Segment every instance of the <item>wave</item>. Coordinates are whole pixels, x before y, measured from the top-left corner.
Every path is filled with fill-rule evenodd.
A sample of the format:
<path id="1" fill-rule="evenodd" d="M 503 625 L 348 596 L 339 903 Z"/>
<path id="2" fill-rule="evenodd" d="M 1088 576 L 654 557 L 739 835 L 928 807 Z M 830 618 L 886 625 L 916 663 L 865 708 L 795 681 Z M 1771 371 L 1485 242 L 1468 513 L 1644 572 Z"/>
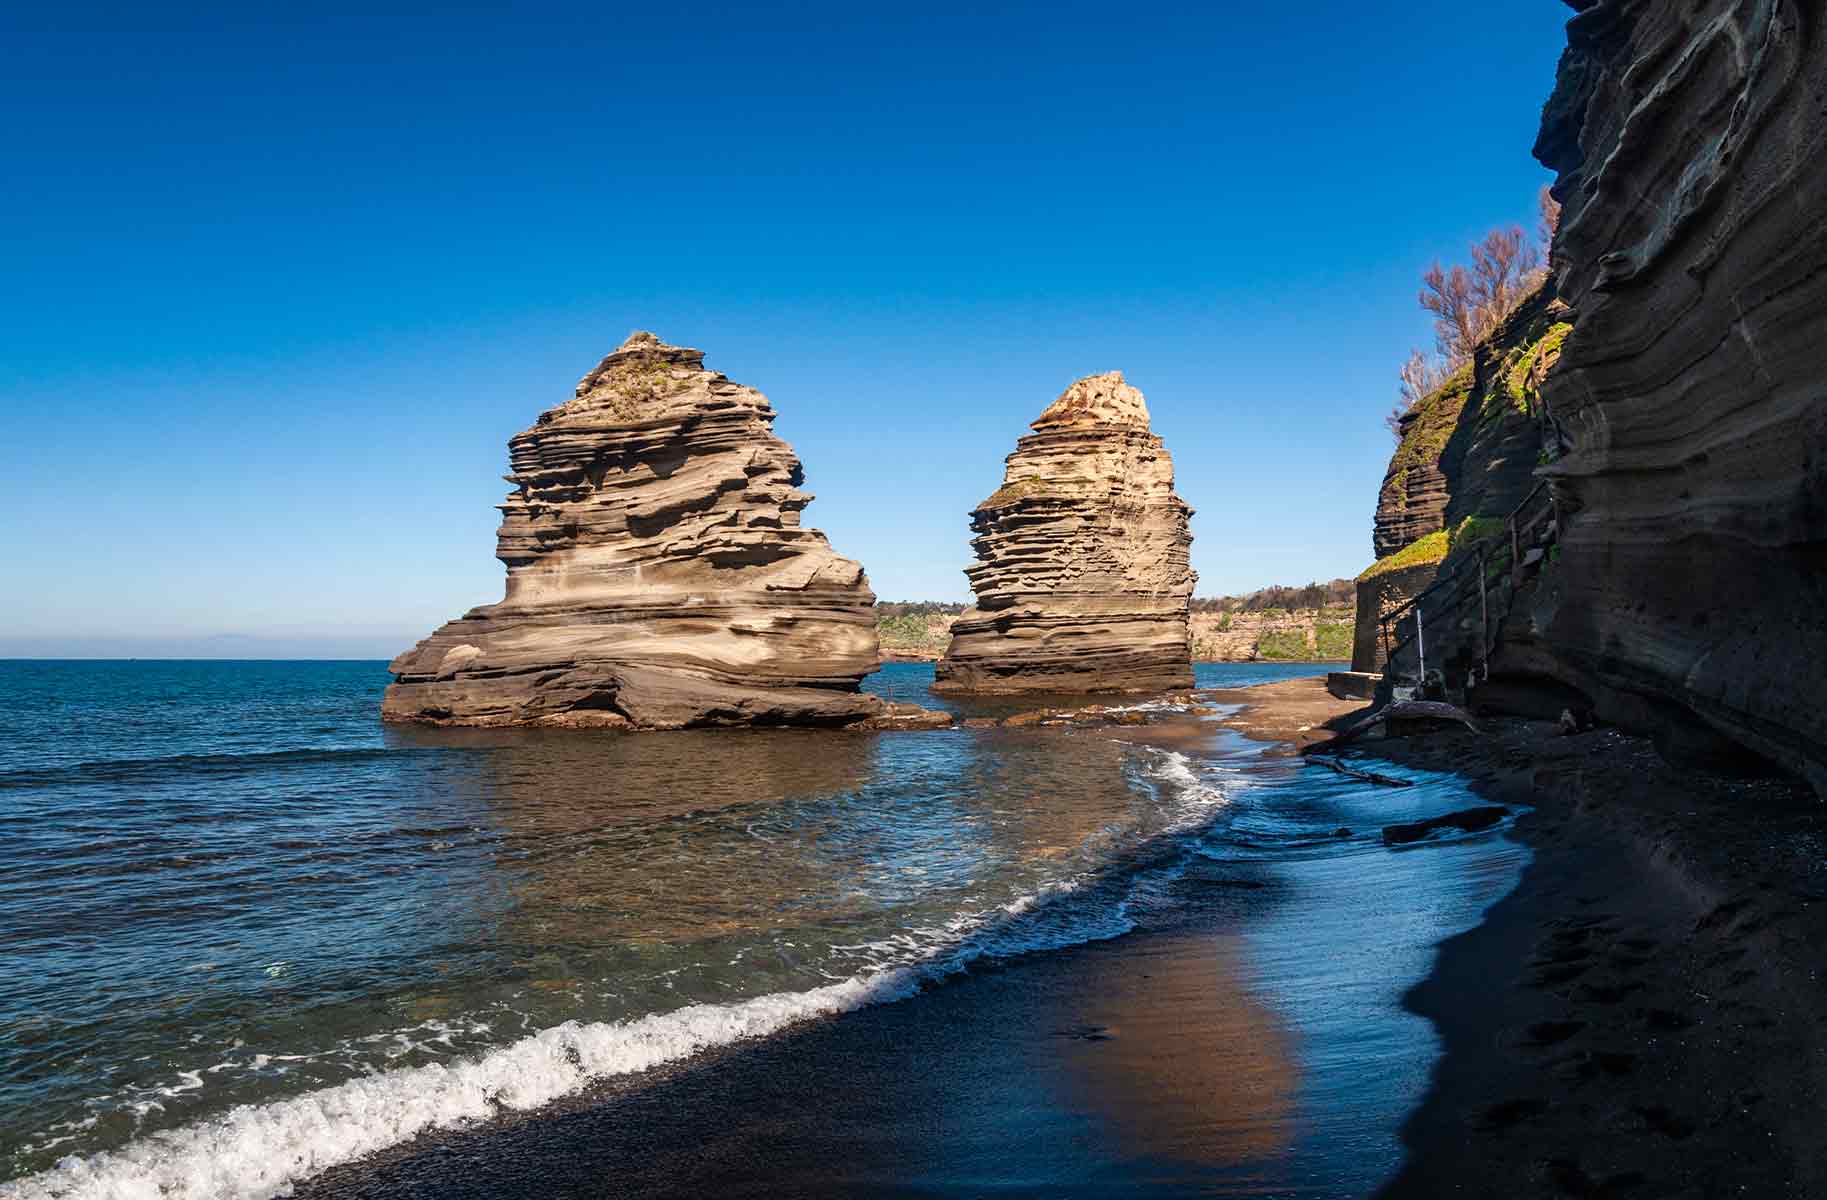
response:
<path id="1" fill-rule="evenodd" d="M 1192 859 L 1192 843 L 1182 836 L 1204 826 L 1227 801 L 1223 788 L 1204 783 L 1179 752 L 1150 750 L 1155 757 L 1140 773 L 1163 799 L 1168 824 L 1126 859 L 1050 884 L 983 913 L 960 916 L 912 962 L 884 965 L 810 990 L 774 993 L 736 1002 L 694 1005 L 622 1021 L 561 1023 L 469 1060 L 389 1070 L 280 1100 L 237 1108 L 191 1125 L 150 1135 L 115 1150 L 65 1158 L 50 1170 L 0 1186 L 0 1200 L 220 1200 L 277 1196 L 313 1175 L 410 1140 L 427 1131 L 484 1121 L 504 1112 L 537 1109 L 607 1079 L 682 1061 L 710 1048 L 772 1035 L 804 1022 L 907 999 L 984 959 L 1004 959 L 1115 938 L 1135 928 L 1129 906 L 1158 894 Z"/>
<path id="2" fill-rule="evenodd" d="M 59 766 L 0 772 L 0 789 L 40 787 L 50 784 L 100 782 L 135 782 L 150 776 L 190 773 L 201 774 L 228 774 L 279 767 L 366 762 L 402 756 L 450 753 L 450 748 L 374 747 L 307 748 L 246 753 L 194 754 L 90 760 Z"/>

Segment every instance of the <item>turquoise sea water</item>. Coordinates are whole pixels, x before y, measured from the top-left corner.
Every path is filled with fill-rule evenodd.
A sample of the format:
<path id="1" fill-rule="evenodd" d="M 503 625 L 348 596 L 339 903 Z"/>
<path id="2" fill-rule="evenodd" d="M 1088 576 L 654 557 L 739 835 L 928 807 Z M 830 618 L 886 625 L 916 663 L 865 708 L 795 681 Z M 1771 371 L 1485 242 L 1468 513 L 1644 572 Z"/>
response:
<path id="1" fill-rule="evenodd" d="M 397 729 L 378 723 L 384 664 L 289 662 L 0 662 L 0 1083 L 0 1195 L 107 1195 L 130 1182 L 156 1196 L 261 1195 L 433 1129 L 539 1107 L 589 1085 L 824 1016 L 927 995 L 978 964 L 1120 937 L 1190 903 L 1183 881 L 1212 862 L 1274 873 L 1286 883 L 1243 930 L 1258 989 L 1299 1052 L 1304 1103 L 1282 1150 L 1307 1178 L 1327 1178 L 1327 1155 L 1367 1192 L 1395 1163 L 1394 1127 L 1425 1081 L 1432 1033 L 1394 1005 L 1439 938 L 1466 926 L 1512 884 L 1522 854 L 1497 832 L 1394 855 L 1379 845 L 1376 826 L 1464 804 L 1460 784 L 1441 777 L 1392 795 L 1290 762 L 1192 717 L 1132 730 L 976 730 L 870 735 L 817 732 L 618 734 Z M 1315 673 L 1323 666 L 1201 665 L 1201 686 L 1240 686 Z M 902 663 L 871 677 L 872 691 L 929 704 L 930 665 Z M 1381 1067 L 1371 1079 L 1362 1064 L 1366 1037 Z"/>

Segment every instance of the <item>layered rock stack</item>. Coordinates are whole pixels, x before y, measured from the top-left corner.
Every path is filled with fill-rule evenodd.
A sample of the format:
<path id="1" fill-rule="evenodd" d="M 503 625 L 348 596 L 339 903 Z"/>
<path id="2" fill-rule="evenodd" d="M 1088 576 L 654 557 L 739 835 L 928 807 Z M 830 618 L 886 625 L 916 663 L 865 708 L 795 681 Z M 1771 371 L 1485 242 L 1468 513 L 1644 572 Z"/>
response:
<path id="1" fill-rule="evenodd" d="M 1577 4 L 1556 91 L 1546 107 L 1536 156 L 1561 174 L 1555 190 L 1565 205 L 1553 255 L 1560 295 L 1578 311 L 1577 326 L 1543 392 L 1569 452 L 1549 469 L 1562 519 L 1559 562 L 1531 617 L 1555 673 L 1592 697 L 1601 717 L 1652 728 L 1701 752 L 1709 730 L 1808 776 L 1827 795 L 1827 476 L 1827 118 L 1820 82 L 1827 77 L 1827 24 L 1818 5 L 1788 0 L 1603 0 Z"/>
<path id="2" fill-rule="evenodd" d="M 638 332 L 585 377 L 572 397 L 509 441 L 514 490 L 503 505 L 497 553 L 508 571 L 506 598 L 445 625 L 390 664 L 396 678 L 382 702 L 386 719 L 441 724 L 648 728 L 773 724 L 850 725 L 890 716 L 881 700 L 858 693 L 859 680 L 879 667 L 872 594 L 859 564 L 834 552 L 821 532 L 799 525 L 808 502 L 800 461 L 770 427 L 776 415 L 765 396 L 704 368 L 702 354 Z"/>
<path id="3" fill-rule="evenodd" d="M 936 669 L 935 690 L 961 693 L 1157 691 L 1192 686 L 1188 609 L 1195 578 L 1189 563 L 1191 508 L 1174 493 L 1172 461 L 1160 438 L 1152 434 L 1144 398 L 1117 372 L 1078 380 L 1034 422 L 1007 460 L 1003 485 L 972 512 L 976 564 L 966 570 L 978 602 L 953 624 L 951 645 Z"/>

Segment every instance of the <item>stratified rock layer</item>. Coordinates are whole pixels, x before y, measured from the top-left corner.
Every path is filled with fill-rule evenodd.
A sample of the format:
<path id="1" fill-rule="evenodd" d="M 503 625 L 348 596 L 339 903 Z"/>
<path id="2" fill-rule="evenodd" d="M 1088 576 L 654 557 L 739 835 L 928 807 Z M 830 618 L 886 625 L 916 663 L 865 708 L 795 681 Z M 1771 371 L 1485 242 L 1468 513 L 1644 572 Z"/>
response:
<path id="1" fill-rule="evenodd" d="M 1601 713 L 1629 724 L 1655 724 L 1676 713 L 1696 714 L 1715 731 L 1805 774 L 1827 792 L 1827 438 L 1827 104 L 1827 24 L 1819 4 L 1788 0 L 1582 0 L 1544 121 L 1536 156 L 1561 173 L 1555 191 L 1566 205 L 1553 253 L 1560 295 L 1578 311 L 1576 327 L 1543 393 L 1570 451 L 1550 468 L 1562 519 L 1560 561 L 1536 602 L 1535 629 L 1565 679 L 1593 695 Z"/>
<path id="2" fill-rule="evenodd" d="M 1195 577 L 1189 564 L 1191 510 L 1174 492 L 1171 456 L 1151 430 L 1143 395 L 1114 373 L 1079 380 L 1042 414 L 1008 458 L 1003 485 L 972 513 L 976 564 L 967 569 L 978 603 L 954 623 L 949 651 L 936 667 L 936 691 L 981 693 L 1151 691 L 1192 686 L 1188 610 Z"/>
<path id="3" fill-rule="evenodd" d="M 1434 392 L 1420 399 L 1402 418 L 1398 429 L 1399 440 L 1380 488 L 1373 523 L 1373 554 L 1378 561 L 1394 554 L 1422 538 L 1441 529 L 1457 473 L 1458 449 L 1452 437 L 1473 386 L 1473 371 L 1469 364 Z"/>
<path id="4" fill-rule="evenodd" d="M 1475 348 L 1473 360 L 1404 415 L 1400 438 L 1379 493 L 1372 540 L 1377 562 L 1359 577 L 1353 670 L 1367 672 L 1383 669 L 1386 651 L 1378 622 L 1427 589 L 1449 551 L 1500 531 L 1505 518 L 1532 493 L 1545 446 L 1541 387 L 1558 360 L 1571 327 L 1568 308 L 1557 300 L 1550 286 L 1535 290 Z"/>
<path id="5" fill-rule="evenodd" d="M 883 702 L 857 692 L 859 680 L 878 666 L 873 597 L 860 565 L 833 552 L 822 533 L 798 523 L 808 502 L 800 462 L 770 427 L 776 414 L 764 395 L 703 368 L 701 352 L 665 344 L 645 333 L 634 335 L 580 382 L 574 398 L 546 413 L 509 443 L 514 491 L 503 504 L 497 554 L 508 569 L 506 598 L 445 625 L 390 665 L 397 678 L 382 702 L 386 719 L 461 725 L 543 725 L 646 728 L 773 724 L 845 725 L 885 717 Z"/>

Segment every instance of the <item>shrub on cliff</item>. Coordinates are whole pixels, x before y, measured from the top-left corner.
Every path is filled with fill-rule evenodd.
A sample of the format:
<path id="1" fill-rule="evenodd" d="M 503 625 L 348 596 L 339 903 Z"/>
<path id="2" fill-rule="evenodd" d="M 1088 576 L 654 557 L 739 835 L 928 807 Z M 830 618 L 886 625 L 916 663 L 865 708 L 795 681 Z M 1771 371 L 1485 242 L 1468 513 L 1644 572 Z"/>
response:
<path id="1" fill-rule="evenodd" d="M 1479 343 L 1491 335 L 1545 279 L 1541 246 L 1550 243 L 1559 218 L 1559 205 L 1545 189 L 1541 197 L 1541 232 L 1533 238 L 1519 226 L 1494 229 L 1470 248 L 1470 265 L 1454 264 L 1449 268 L 1436 261 L 1424 274 L 1418 299 L 1422 308 L 1434 315 L 1436 347 L 1433 356 L 1415 348 L 1399 372 L 1399 404 L 1385 418 L 1385 423 L 1400 441 L 1404 416 L 1447 383 L 1452 376 L 1471 361 Z"/>

